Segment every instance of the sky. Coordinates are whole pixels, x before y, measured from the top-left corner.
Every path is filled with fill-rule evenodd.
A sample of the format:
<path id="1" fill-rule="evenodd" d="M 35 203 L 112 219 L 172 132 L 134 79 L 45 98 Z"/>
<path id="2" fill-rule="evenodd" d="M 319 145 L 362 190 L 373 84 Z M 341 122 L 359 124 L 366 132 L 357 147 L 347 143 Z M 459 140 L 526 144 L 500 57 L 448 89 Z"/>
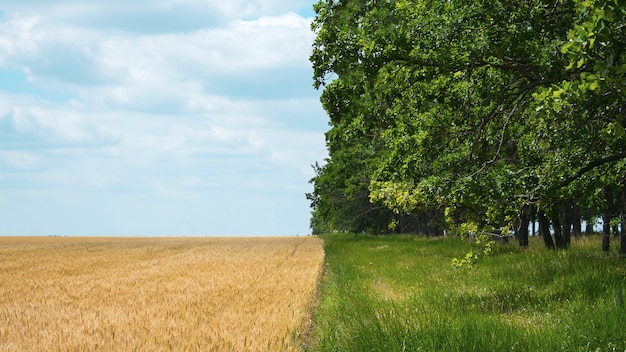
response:
<path id="1" fill-rule="evenodd" d="M 117 0 L 97 1 L 69 0 L 3 0 L 0 4 L 0 236 L 235 236 L 304 235 L 309 233 L 310 208 L 304 194 L 311 191 L 312 164 L 326 157 L 324 133 L 328 128 L 327 118 L 319 101 L 320 92 L 312 88 L 312 67 L 308 61 L 314 36 L 309 27 L 313 17 L 312 0 Z"/>

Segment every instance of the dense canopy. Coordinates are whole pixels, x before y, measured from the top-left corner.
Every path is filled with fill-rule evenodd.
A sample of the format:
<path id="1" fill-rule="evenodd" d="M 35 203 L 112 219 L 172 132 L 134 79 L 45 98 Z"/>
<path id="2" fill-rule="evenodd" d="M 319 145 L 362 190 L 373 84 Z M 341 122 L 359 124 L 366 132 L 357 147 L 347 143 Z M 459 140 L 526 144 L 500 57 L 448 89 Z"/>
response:
<path id="1" fill-rule="evenodd" d="M 315 87 L 322 90 L 321 100 L 330 119 L 330 129 L 326 135 L 329 156 L 324 165 L 315 167 L 314 190 L 309 195 L 313 206 L 312 231 L 408 231 L 438 234 L 444 231 L 478 234 L 515 232 L 522 246 L 528 245 L 529 220 L 538 218 L 547 247 L 568 247 L 570 232 L 579 233 L 582 219 L 590 224 L 600 216 L 607 225 L 619 217 L 625 204 L 626 158 L 626 0 L 516 0 L 510 1 L 322 0 L 315 5 L 317 16 L 313 23 L 316 39 L 311 57 Z"/>

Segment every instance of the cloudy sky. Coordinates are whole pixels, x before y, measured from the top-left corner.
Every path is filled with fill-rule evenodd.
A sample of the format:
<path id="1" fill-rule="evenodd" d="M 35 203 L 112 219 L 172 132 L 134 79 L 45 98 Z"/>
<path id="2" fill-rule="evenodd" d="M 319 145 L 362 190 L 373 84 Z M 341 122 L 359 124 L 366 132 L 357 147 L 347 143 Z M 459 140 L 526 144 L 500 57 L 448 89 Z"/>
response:
<path id="1" fill-rule="evenodd" d="M 328 123 L 312 83 L 312 70 L 308 61 L 313 35 L 310 30 L 313 0 L 118 0 L 96 1 L 68 0 L 3 0 L 0 4 L 0 235 L 110 235 L 133 236 L 198 235 L 300 235 L 309 233 L 310 211 L 304 193 L 310 191 L 311 164 L 325 157 L 324 135 Z"/>

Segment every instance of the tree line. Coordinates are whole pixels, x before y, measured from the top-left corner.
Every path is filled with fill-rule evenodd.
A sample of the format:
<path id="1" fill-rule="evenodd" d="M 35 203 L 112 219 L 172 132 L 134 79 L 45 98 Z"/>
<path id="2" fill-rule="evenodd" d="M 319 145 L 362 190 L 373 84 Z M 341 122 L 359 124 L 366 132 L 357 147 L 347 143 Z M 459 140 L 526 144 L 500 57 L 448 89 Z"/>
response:
<path id="1" fill-rule="evenodd" d="M 568 248 L 571 236 L 582 233 L 581 223 L 591 224 L 599 218 L 604 225 L 603 250 L 609 252 L 610 235 L 626 225 L 626 0 L 511 0 L 503 1 L 366 0 L 321 0 L 313 6 L 317 14 L 311 26 L 316 35 L 310 60 L 314 70 L 314 88 L 321 90 L 321 101 L 330 121 L 326 137 L 328 156 L 323 164 L 314 164 L 313 191 L 307 195 L 312 207 L 311 227 L 314 233 L 337 231 L 364 232 L 416 232 L 435 236 L 448 232 L 490 238 L 494 234 L 514 234 L 522 247 L 528 245 L 529 227 L 536 222 L 547 248 Z M 620 254 L 626 254 L 626 235 L 621 236 Z"/>

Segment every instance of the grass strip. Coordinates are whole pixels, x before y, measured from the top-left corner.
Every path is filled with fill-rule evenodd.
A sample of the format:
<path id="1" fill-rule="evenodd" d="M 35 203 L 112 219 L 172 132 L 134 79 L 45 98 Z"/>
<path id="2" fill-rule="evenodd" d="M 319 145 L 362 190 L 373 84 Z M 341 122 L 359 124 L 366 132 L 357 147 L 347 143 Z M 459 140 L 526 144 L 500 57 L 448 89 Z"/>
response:
<path id="1" fill-rule="evenodd" d="M 569 250 L 550 251 L 543 249 L 540 242 L 534 241 L 529 249 L 521 250 L 515 244 L 499 246 L 493 255 L 484 259 L 473 269 L 451 267 L 451 260 L 464 254 L 472 244 L 456 238 L 427 238 L 415 236 L 393 236 L 383 237 L 342 234 L 325 235 L 326 271 L 321 287 L 321 297 L 307 351 L 626 351 L 626 308 L 615 303 L 618 289 L 626 290 L 626 262 L 618 260 L 616 253 L 608 257 L 601 254 L 599 237 L 576 239 Z"/>

